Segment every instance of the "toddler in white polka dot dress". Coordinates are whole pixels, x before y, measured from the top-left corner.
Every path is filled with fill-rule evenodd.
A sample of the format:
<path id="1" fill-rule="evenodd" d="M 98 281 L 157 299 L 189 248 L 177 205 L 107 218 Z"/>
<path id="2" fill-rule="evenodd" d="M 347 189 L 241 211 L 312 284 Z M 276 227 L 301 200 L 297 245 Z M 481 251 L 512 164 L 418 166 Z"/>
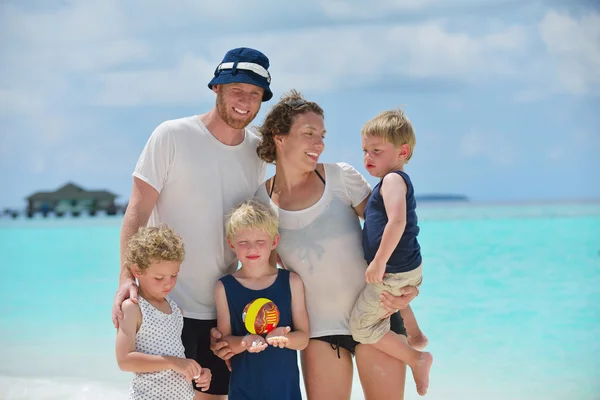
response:
<path id="1" fill-rule="evenodd" d="M 119 367 L 124 371 L 135 372 L 130 389 L 130 400 L 190 400 L 194 399 L 193 379 L 201 390 L 208 390 L 211 379 L 211 373 L 209 369 L 201 367 L 195 360 L 186 358 L 181 338 L 183 323 L 182 310 L 167 296 L 176 283 L 179 270 L 184 257 L 184 246 L 181 238 L 165 225 L 158 227 L 143 227 L 130 239 L 126 252 L 126 267 L 138 281 L 139 288 L 137 302 L 127 299 L 122 305 L 123 317 L 119 325 L 116 342 L 116 356 Z"/>

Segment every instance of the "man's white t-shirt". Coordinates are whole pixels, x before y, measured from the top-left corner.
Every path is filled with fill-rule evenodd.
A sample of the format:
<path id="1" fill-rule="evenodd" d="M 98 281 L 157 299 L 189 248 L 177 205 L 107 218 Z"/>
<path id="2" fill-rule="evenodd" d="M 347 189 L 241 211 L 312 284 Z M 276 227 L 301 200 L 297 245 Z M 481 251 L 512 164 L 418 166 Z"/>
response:
<path id="1" fill-rule="evenodd" d="M 370 194 L 370 186 L 361 174 L 348 164 L 344 163 L 324 164 L 326 186 L 322 196 L 316 204 L 303 210 L 289 211 L 277 207 L 269 198 L 265 184 L 258 188 L 255 198 L 260 201 L 273 207 L 279 215 L 279 230 L 281 238 L 276 250 L 286 268 L 299 274 L 304 283 L 306 304 L 309 320 L 310 338 L 332 335 L 350 335 L 349 316 L 358 296 L 365 286 L 364 276 L 367 266 L 363 255 L 362 240 L 362 231 L 359 219 L 353 208 L 362 203 Z"/>
<path id="2" fill-rule="evenodd" d="M 185 259 L 181 267 L 177 284 L 170 295 L 183 310 L 185 317 L 204 320 L 216 318 L 214 287 L 219 278 L 236 270 L 237 260 L 225 240 L 225 216 L 239 203 L 251 198 L 265 177 L 266 164 L 258 158 L 256 151 L 260 138 L 249 129 L 245 129 L 245 138 L 241 144 L 234 146 L 224 145 L 212 135 L 197 116 L 165 121 L 155 129 L 148 141 L 137 163 L 133 176 L 147 182 L 160 193 L 147 226 L 157 226 L 164 222 L 183 238 L 185 249 Z"/>

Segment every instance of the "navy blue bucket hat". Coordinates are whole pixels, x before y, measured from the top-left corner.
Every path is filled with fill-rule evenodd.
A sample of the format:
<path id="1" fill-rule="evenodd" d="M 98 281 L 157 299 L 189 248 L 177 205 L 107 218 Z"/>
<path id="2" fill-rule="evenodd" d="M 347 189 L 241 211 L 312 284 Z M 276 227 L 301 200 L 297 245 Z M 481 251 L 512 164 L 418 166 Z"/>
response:
<path id="1" fill-rule="evenodd" d="M 245 83 L 254 85 L 264 89 L 263 102 L 271 99 L 273 95 L 270 89 L 271 76 L 268 71 L 269 65 L 269 60 L 264 54 L 257 50 L 249 48 L 237 48 L 228 51 L 221 62 L 217 67 L 214 73 L 214 78 L 209 82 L 208 86 L 211 90 L 213 85 L 233 83 Z"/>

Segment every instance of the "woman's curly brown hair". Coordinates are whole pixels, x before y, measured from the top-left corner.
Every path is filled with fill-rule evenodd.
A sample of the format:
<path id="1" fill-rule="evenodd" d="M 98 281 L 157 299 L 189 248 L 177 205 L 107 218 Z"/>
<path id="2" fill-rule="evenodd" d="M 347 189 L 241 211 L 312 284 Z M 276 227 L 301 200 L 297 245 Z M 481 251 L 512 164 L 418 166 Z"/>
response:
<path id="1" fill-rule="evenodd" d="M 125 256 L 125 266 L 131 272 L 132 265 L 136 265 L 139 272 L 143 274 L 153 262 L 162 261 L 176 261 L 183 262 L 185 253 L 183 239 L 164 223 L 157 227 L 140 227 L 137 233 L 133 234 L 128 243 Z"/>
<path id="2" fill-rule="evenodd" d="M 274 163 L 276 159 L 276 147 L 274 139 L 275 135 L 288 135 L 297 115 L 305 114 L 309 112 L 313 112 L 324 118 L 324 113 L 322 108 L 316 103 L 305 100 L 301 94 L 293 88 L 290 92 L 283 95 L 278 103 L 273 106 L 269 111 L 262 125 L 257 128 L 262 138 L 262 140 L 257 149 L 258 156 L 264 161 L 268 163 Z"/>

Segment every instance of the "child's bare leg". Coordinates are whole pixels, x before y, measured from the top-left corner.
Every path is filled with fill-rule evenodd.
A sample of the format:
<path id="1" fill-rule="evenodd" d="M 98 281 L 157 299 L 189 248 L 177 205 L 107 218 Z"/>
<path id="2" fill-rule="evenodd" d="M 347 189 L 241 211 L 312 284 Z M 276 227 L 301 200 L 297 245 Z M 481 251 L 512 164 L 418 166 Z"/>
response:
<path id="1" fill-rule="evenodd" d="M 417 388 L 418 395 L 425 395 L 429 385 L 429 374 L 433 359 L 432 355 L 427 352 L 423 352 L 416 350 L 402 340 L 404 339 L 390 330 L 379 341 L 372 346 L 387 354 L 406 363 L 411 369 Z"/>
<path id="2" fill-rule="evenodd" d="M 400 311 L 402 317 L 404 322 L 407 333 L 408 343 L 411 346 L 415 349 L 419 350 L 423 350 L 428 344 L 428 340 L 419 327 L 415 316 L 410 305 L 404 309 Z"/>

